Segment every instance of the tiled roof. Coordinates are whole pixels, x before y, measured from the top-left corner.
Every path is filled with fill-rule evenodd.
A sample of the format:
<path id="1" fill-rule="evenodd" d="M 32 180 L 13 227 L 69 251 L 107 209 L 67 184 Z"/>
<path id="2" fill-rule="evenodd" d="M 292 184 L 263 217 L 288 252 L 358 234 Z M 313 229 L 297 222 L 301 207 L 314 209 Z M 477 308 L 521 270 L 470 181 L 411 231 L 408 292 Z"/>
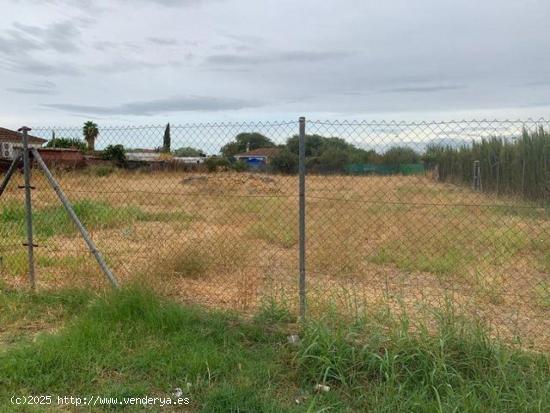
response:
<path id="1" fill-rule="evenodd" d="M 21 142 L 21 134 L 15 131 L 0 127 L 0 141 Z M 34 136 L 28 135 L 28 139 L 29 143 L 37 144 L 41 144 L 46 142 L 48 140 L 40 138 Z"/>
<path id="2" fill-rule="evenodd" d="M 245 152 L 234 155 L 236 157 L 256 157 L 254 156 L 261 157 L 269 157 L 276 156 L 280 151 L 280 149 L 275 147 L 268 147 L 266 148 L 259 148 Z"/>

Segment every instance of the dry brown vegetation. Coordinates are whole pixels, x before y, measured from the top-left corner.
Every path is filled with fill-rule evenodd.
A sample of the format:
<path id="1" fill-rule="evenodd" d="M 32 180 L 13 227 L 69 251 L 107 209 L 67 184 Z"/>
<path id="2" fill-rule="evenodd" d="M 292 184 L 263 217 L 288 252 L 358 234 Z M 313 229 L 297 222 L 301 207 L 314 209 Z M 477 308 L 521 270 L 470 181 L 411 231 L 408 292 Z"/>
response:
<path id="1" fill-rule="evenodd" d="M 328 302 L 354 314 L 365 308 L 393 308 L 420 315 L 429 307 L 451 303 L 469 315 L 479 315 L 505 337 L 521 337 L 525 345 L 549 349 L 550 274 L 550 227 L 546 209 L 512 199 L 482 195 L 465 188 L 437 183 L 427 177 L 409 176 L 368 177 L 310 176 L 307 180 L 307 275 L 309 311 L 320 313 Z M 255 310 L 263 301 L 275 299 L 294 309 L 297 303 L 298 247 L 297 177 L 229 173 L 201 174 L 170 172 L 149 173 L 118 171 L 103 177 L 80 172 L 61 172 L 57 175 L 68 197 L 88 215 L 89 230 L 118 277 L 124 282 L 135 279 L 179 300 L 244 311 Z M 36 231 L 39 245 L 36 254 L 39 289 L 86 285 L 97 288 L 106 285 L 85 246 L 69 224 L 57 223 L 46 230 Z M 25 287 L 26 259 L 18 217 L 24 201 L 14 181 L 0 200 L 0 246 L 2 281 L 9 286 Z M 58 200 L 38 171 L 33 174 L 35 208 L 42 213 L 37 224 L 59 219 Z"/>

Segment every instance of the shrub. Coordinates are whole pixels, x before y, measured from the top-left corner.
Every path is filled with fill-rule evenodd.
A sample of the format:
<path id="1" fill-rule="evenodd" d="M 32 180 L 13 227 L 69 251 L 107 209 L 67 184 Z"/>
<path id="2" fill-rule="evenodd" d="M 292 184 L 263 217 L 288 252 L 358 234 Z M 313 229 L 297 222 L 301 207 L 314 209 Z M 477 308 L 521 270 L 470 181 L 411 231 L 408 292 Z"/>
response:
<path id="1" fill-rule="evenodd" d="M 228 170 L 231 166 L 229 161 L 225 158 L 209 157 L 211 158 L 206 159 L 205 164 L 207 168 L 208 172 L 216 172 L 220 170 Z"/>
<path id="2" fill-rule="evenodd" d="M 111 145 L 107 146 L 105 150 L 102 153 L 102 158 L 106 160 L 110 160 L 115 162 L 119 166 L 124 166 L 126 163 L 126 154 L 123 145 L 118 144 L 116 145 Z"/>
<path id="3" fill-rule="evenodd" d="M 242 172 L 248 170 L 248 164 L 240 159 L 233 164 L 233 169 L 237 172 Z"/>
<path id="4" fill-rule="evenodd" d="M 322 172 L 340 172 L 344 171 L 345 165 L 349 164 L 350 160 L 349 152 L 345 150 L 338 148 L 330 148 L 323 152 L 318 158 L 318 170 Z"/>
<path id="5" fill-rule="evenodd" d="M 271 159 L 270 165 L 272 170 L 276 172 L 279 172 L 288 174 L 292 174 L 298 172 L 298 156 L 287 149 L 284 149 Z"/>
<path id="6" fill-rule="evenodd" d="M 413 149 L 408 147 L 400 146 L 396 146 L 387 150 L 382 156 L 382 163 L 387 164 L 395 165 L 402 164 L 409 164 L 418 163 L 420 160 L 420 155 Z"/>
<path id="7" fill-rule="evenodd" d="M 87 147 L 86 143 L 78 139 L 72 138 L 53 138 L 47 142 L 46 147 L 49 148 L 72 148 L 77 149 L 82 151 L 86 151 Z"/>
<path id="8" fill-rule="evenodd" d="M 202 150 L 191 147 L 183 147 L 177 149 L 173 151 L 174 156 L 181 157 L 204 157 L 205 155 L 203 151 Z"/>
<path id="9" fill-rule="evenodd" d="M 373 161 L 376 156 L 375 152 L 371 150 L 368 151 L 357 147 L 341 138 L 335 137 L 325 137 L 318 135 L 305 135 L 305 145 L 306 167 L 310 172 L 343 172 L 347 164 L 354 163 L 365 163 Z M 286 173 L 294 173 L 298 168 L 299 137 L 296 135 L 287 140 L 285 149 L 276 157 L 272 160 L 273 170 Z"/>

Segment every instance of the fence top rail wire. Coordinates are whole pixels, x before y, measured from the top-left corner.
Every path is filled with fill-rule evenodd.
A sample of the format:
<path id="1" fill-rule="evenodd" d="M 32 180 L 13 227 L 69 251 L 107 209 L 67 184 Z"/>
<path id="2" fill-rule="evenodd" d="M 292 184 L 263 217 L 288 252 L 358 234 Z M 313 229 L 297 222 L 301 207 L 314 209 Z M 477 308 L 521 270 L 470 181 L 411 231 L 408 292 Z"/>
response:
<path id="1" fill-rule="evenodd" d="M 355 119 L 351 120 L 327 119 L 310 119 L 306 117 L 306 123 L 314 125 L 335 126 L 408 126 L 412 127 L 433 126 L 464 124 L 526 124 L 549 123 L 550 121 L 544 118 L 518 118 L 514 119 L 482 118 L 478 119 L 474 118 L 468 119 L 467 118 L 452 120 L 395 120 Z M 207 122 L 171 123 L 171 128 L 179 129 L 192 128 L 216 128 L 239 127 L 248 127 L 252 126 L 263 127 L 293 126 L 298 124 L 298 120 L 285 120 L 261 121 L 245 120 L 243 121 L 233 121 Z M 145 124 L 143 125 L 121 125 L 101 126 L 102 130 L 122 131 L 127 130 L 152 129 L 164 128 L 167 124 Z M 81 129 L 81 125 L 36 125 L 31 128 L 37 130 L 66 129 Z"/>

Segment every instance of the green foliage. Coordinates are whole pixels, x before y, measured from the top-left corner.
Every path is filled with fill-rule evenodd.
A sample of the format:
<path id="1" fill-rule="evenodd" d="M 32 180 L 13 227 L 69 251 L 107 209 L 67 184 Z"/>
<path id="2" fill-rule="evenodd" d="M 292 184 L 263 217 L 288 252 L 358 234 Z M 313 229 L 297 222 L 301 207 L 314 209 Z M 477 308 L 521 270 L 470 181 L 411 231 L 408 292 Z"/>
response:
<path id="1" fill-rule="evenodd" d="M 107 203 L 84 199 L 73 204 L 74 211 L 87 229 L 101 229 L 117 227 L 139 221 L 152 221 L 156 220 L 154 215 L 146 213 L 135 207 L 129 207 L 115 208 Z M 33 222 L 36 235 L 40 237 L 49 237 L 59 234 L 70 235 L 76 233 L 76 229 L 63 207 L 59 205 L 33 210 Z M 25 233 L 25 213 L 24 206 L 18 203 L 8 203 L 0 208 L 0 236 L 11 236 L 15 233 L 21 235 Z"/>
<path id="2" fill-rule="evenodd" d="M 288 174 L 293 174 L 298 172 L 298 166 L 299 162 L 298 155 L 295 154 L 286 148 L 270 159 L 270 167 L 273 171 Z"/>
<path id="3" fill-rule="evenodd" d="M 88 148 L 85 142 L 78 139 L 72 138 L 66 138 L 60 137 L 62 138 L 52 138 L 47 142 L 46 147 L 51 148 L 72 148 L 84 151 Z"/>
<path id="4" fill-rule="evenodd" d="M 330 171 L 335 171 L 342 172 L 347 164 L 350 163 L 350 155 L 348 151 L 342 148 L 333 147 L 329 147 L 324 151 L 323 151 L 319 157 L 315 158 L 317 165 L 322 169 Z"/>
<path id="5" fill-rule="evenodd" d="M 204 157 L 205 155 L 203 151 L 202 150 L 191 147 L 182 147 L 173 151 L 174 156 L 181 157 Z"/>
<path id="6" fill-rule="evenodd" d="M 341 138 L 335 137 L 325 137 L 318 135 L 305 135 L 305 146 L 306 166 L 309 172 L 319 172 L 323 173 L 338 172 L 345 172 L 345 166 L 351 163 L 366 162 L 375 158 L 375 152 L 358 148 Z M 288 139 L 285 147 L 280 154 L 271 159 L 271 164 L 274 171 L 286 173 L 296 173 L 298 165 L 299 143 L 299 137 L 296 135 Z"/>
<path id="7" fill-rule="evenodd" d="M 274 147 L 276 145 L 270 139 L 263 135 L 259 133 L 255 132 L 249 133 L 245 132 L 237 135 L 233 141 L 227 144 L 222 147 L 221 152 L 225 157 L 230 157 L 234 155 L 248 150 L 252 150 L 260 148 L 270 147 Z"/>
<path id="8" fill-rule="evenodd" d="M 170 128 L 170 124 L 169 122 L 166 126 L 163 138 L 163 151 L 169 153 L 171 148 L 171 137 Z"/>
<path id="9" fill-rule="evenodd" d="M 233 169 L 237 172 L 243 172 L 249 169 L 247 163 L 241 160 L 238 160 L 232 164 Z"/>
<path id="10" fill-rule="evenodd" d="M 440 180 L 472 186 L 474 169 L 474 161 L 480 161 L 482 191 L 500 194 L 518 195 L 528 199 L 537 200 L 547 199 L 549 191 L 550 173 L 550 134 L 541 127 L 538 131 L 530 132 L 524 130 L 520 138 L 513 140 L 495 137 L 474 142 L 470 145 L 464 145 L 459 148 L 436 146 L 432 146 L 427 149 L 425 156 L 426 161 L 433 167 L 437 166 Z"/>
<path id="11" fill-rule="evenodd" d="M 99 132 L 97 124 L 91 121 L 88 121 L 84 123 L 83 130 L 83 134 L 84 138 L 87 143 L 88 150 L 93 151 L 95 150 L 95 141 L 97 137 L 99 134 Z"/>
<path id="12" fill-rule="evenodd" d="M 382 155 L 381 160 L 382 163 L 387 164 L 397 165 L 402 164 L 414 164 L 420 162 L 420 156 L 414 149 L 407 147 L 400 146 L 396 146 L 389 149 Z"/>
<path id="13" fill-rule="evenodd" d="M 207 168 L 208 172 L 217 172 L 221 170 L 226 170 L 230 168 L 231 166 L 230 162 L 225 158 L 211 157 L 207 159 L 206 158 L 205 164 Z"/>
<path id="14" fill-rule="evenodd" d="M 118 144 L 116 145 L 110 145 L 105 148 L 102 152 L 102 158 L 106 160 L 110 160 L 114 162 L 119 166 L 124 166 L 126 163 L 126 153 L 123 145 Z"/>

